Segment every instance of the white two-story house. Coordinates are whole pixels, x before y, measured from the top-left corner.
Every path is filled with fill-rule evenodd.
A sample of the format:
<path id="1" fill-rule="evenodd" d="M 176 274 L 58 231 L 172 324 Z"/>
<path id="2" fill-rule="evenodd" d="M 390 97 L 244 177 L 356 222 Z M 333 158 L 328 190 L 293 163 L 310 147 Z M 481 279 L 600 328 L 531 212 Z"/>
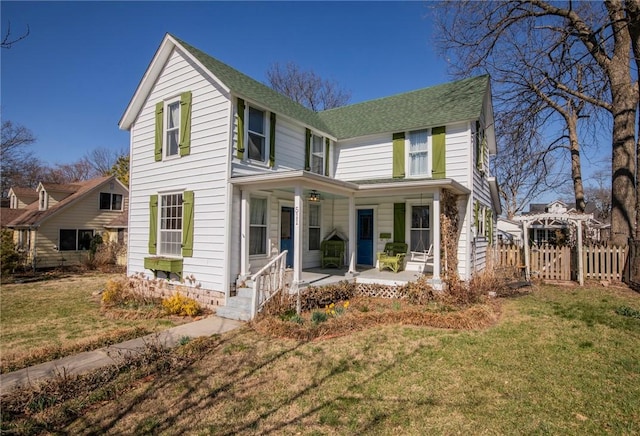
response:
<path id="1" fill-rule="evenodd" d="M 287 264 L 292 268 L 294 284 L 302 281 L 302 270 L 320 266 L 320 242 L 335 230 L 347 239 L 345 266 L 353 274 L 359 265 L 375 267 L 377 253 L 389 241 L 406 242 L 411 250 L 421 250 L 433 244 L 432 283 L 440 284 L 441 263 L 440 202 L 445 190 L 456 196 L 461 230 L 457 242 L 459 275 L 465 279 L 484 267 L 487 250 L 493 239 L 493 225 L 500 211 L 496 182 L 489 174 L 489 157 L 496 152 L 489 76 L 482 76 L 315 113 L 168 33 L 160 45 L 120 121 L 119 128 L 130 131 L 129 275 L 138 273 L 172 279 L 191 277 L 201 287 L 228 295 L 236 281 L 257 271 L 279 252 L 287 251 Z"/>

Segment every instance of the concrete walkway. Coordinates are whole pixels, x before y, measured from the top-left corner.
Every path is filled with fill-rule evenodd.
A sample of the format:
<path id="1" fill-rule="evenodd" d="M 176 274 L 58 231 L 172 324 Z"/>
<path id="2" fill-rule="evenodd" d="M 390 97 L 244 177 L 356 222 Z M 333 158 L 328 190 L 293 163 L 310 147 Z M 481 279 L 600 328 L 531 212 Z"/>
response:
<path id="1" fill-rule="evenodd" d="M 209 336 L 226 332 L 242 326 L 244 322 L 222 318 L 214 315 L 197 321 L 177 326 L 167 330 L 106 347 L 69 356 L 16 371 L 0 375 L 0 396 L 19 386 L 23 386 L 62 374 L 79 374 L 86 373 L 99 368 L 113 364 L 118 358 L 124 354 L 137 352 L 143 350 L 148 343 L 155 342 L 168 347 L 173 347 L 184 337 L 196 338 L 202 336 Z"/>

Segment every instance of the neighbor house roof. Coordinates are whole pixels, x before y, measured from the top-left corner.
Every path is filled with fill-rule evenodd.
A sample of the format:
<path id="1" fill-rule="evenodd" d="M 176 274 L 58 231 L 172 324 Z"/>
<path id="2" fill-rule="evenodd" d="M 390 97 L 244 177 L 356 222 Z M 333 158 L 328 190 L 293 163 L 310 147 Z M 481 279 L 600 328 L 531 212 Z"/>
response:
<path id="1" fill-rule="evenodd" d="M 0 210 L 0 226 L 3 228 L 20 216 L 25 213 L 29 209 L 25 208 L 17 209 L 13 209 L 6 207 L 2 207 Z"/>
<path id="2" fill-rule="evenodd" d="M 484 100 L 489 89 L 489 76 L 485 75 L 355 104 L 325 111 L 315 112 L 309 109 L 183 41 L 173 35 L 167 34 L 120 121 L 120 127 L 128 130 L 162 69 L 157 64 L 168 58 L 168 54 L 174 45 L 182 48 L 235 95 L 248 100 L 278 114 L 283 115 L 337 139 L 344 139 L 372 134 L 397 132 L 444 125 L 456 122 L 478 119 L 482 113 Z"/>
<path id="3" fill-rule="evenodd" d="M 92 191 L 100 186 L 113 180 L 117 180 L 115 176 L 108 176 L 104 177 L 100 177 L 70 185 L 59 185 L 44 183 L 42 185 L 45 189 L 55 191 L 59 189 L 69 193 L 72 186 L 76 189 L 67 197 L 45 210 L 39 210 L 36 203 L 31 204 L 28 208 L 23 209 L 24 213 L 9 223 L 8 227 L 27 227 L 38 226 L 44 221 L 87 195 Z"/>
<path id="4" fill-rule="evenodd" d="M 13 192 L 22 202 L 29 203 L 38 200 L 38 195 L 36 191 L 32 188 L 18 187 L 11 187 L 9 193 Z M 32 201 L 26 201 L 30 199 Z"/>
<path id="5" fill-rule="evenodd" d="M 119 228 L 127 228 L 128 226 L 128 211 L 125 210 L 115 218 L 106 225 L 103 227 L 108 228 L 116 229 Z"/>

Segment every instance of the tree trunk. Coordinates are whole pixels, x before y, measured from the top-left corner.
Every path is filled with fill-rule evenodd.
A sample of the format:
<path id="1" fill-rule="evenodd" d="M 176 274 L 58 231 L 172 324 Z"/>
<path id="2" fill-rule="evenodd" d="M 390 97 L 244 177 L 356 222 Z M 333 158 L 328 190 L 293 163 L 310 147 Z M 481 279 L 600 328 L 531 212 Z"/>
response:
<path id="1" fill-rule="evenodd" d="M 568 130 L 569 136 L 571 160 L 571 172 L 574 190 L 576 209 L 579 213 L 584 213 L 585 209 L 585 203 L 583 183 L 581 172 L 580 150 L 577 127 L 577 114 L 571 103 L 568 104 L 568 113 L 565 118 Z"/>

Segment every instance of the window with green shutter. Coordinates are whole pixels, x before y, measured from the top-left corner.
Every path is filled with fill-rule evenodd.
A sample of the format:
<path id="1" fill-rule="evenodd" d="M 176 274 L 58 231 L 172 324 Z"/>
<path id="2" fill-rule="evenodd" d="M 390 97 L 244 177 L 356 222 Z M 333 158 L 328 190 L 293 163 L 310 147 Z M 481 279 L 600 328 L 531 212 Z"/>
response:
<path id="1" fill-rule="evenodd" d="M 309 172 L 311 168 L 310 165 L 311 143 L 311 139 L 312 135 L 311 130 L 307 128 L 305 131 L 305 167 L 304 169 Z"/>
<path id="2" fill-rule="evenodd" d="M 156 103 L 155 110 L 155 127 L 154 150 L 154 157 L 155 161 L 161 161 L 163 157 L 182 156 L 190 155 L 191 138 L 192 102 L 192 95 L 190 91 L 182 93 L 180 96 L 169 100 Z"/>
<path id="3" fill-rule="evenodd" d="M 270 114 L 270 141 L 269 162 L 269 166 L 273 168 L 275 164 L 276 150 L 275 146 L 276 136 L 276 114 L 272 112 Z"/>
<path id="4" fill-rule="evenodd" d="M 330 176 L 329 162 L 330 152 L 330 140 L 329 138 L 325 138 L 325 164 L 324 175 L 326 176 Z"/>
<path id="5" fill-rule="evenodd" d="M 183 191 L 182 216 L 182 257 L 193 257 L 194 228 L 194 191 Z"/>

